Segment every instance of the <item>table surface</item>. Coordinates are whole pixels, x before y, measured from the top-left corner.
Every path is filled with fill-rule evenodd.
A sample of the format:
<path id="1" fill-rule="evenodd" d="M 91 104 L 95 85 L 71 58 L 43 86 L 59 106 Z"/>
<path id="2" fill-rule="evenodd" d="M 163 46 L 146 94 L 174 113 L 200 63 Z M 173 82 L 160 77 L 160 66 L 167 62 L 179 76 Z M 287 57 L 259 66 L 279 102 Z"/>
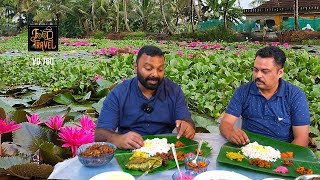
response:
<path id="1" fill-rule="evenodd" d="M 98 174 L 109 171 L 121 171 L 121 168 L 118 164 L 115 158 L 114 158 L 106 165 L 99 167 L 90 168 L 82 165 L 79 161 L 77 157 L 66 160 L 57 164 L 54 169 L 49 178 L 50 179 L 60 179 L 83 180 L 88 180 L 92 177 Z M 252 170 L 239 167 L 216 162 L 216 159 L 219 153 L 220 149 L 223 144 L 227 142 L 220 134 L 216 133 L 197 133 L 194 140 L 198 140 L 201 138 L 209 143 L 209 144 L 213 149 L 212 154 L 208 157 L 210 161 L 210 165 L 208 167 L 208 171 L 213 170 L 221 170 L 232 171 L 243 175 L 255 180 L 259 180 L 267 178 L 280 178 L 289 180 L 295 178 L 290 178 L 261 172 L 257 172 Z M 177 168 L 145 176 L 140 180 L 171 180 L 174 172 L 177 171 Z M 181 169 L 184 170 L 184 166 L 180 166 Z M 138 176 L 134 178 L 138 178 Z"/>

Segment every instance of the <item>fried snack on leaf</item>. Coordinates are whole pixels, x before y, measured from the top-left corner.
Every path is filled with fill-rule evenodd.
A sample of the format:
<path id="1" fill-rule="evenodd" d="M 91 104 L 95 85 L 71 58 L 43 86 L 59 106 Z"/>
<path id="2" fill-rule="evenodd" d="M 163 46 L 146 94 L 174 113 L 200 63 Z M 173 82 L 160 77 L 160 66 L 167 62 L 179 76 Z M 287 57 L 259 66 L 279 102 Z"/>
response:
<path id="1" fill-rule="evenodd" d="M 126 168 L 134 170 L 146 171 L 150 171 L 161 166 L 162 164 L 162 158 L 157 156 L 153 157 L 146 158 L 140 157 L 135 157 L 130 160 L 125 166 L 126 166 Z"/>

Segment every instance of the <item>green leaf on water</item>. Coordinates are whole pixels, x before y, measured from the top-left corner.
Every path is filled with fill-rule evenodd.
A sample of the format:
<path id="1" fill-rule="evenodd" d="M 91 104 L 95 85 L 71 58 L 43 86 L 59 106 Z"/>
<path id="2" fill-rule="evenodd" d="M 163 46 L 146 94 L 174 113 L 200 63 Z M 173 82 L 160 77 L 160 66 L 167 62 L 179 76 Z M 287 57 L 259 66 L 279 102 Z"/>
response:
<path id="1" fill-rule="evenodd" d="M 55 95 L 57 96 L 53 97 L 53 100 L 56 102 L 64 105 L 68 105 L 74 102 L 75 102 L 75 100 L 72 94 L 68 92 L 64 92 L 66 93 Z"/>

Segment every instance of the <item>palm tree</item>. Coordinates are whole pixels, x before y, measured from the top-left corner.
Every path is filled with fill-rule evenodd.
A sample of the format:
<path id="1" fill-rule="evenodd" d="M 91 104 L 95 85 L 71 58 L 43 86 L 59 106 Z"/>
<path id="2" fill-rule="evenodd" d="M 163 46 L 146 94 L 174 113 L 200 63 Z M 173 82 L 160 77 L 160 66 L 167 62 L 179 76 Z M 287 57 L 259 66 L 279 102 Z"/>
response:
<path id="1" fill-rule="evenodd" d="M 224 21 L 224 28 L 227 29 L 227 26 L 228 22 L 237 22 L 241 19 L 242 13 L 242 12 L 241 8 L 235 6 L 236 0 L 221 0 L 220 4 L 217 0 L 207 0 L 208 11 L 211 13 L 213 18 L 218 18 L 222 17 Z"/>
<path id="2" fill-rule="evenodd" d="M 127 31 L 131 31 L 128 23 L 128 19 L 127 8 L 127 0 L 123 0 L 124 15 L 125 26 Z"/>
<path id="3" fill-rule="evenodd" d="M 257 7 L 264 3 L 268 1 L 269 0 L 253 0 L 250 4 L 251 7 Z"/>
<path id="4" fill-rule="evenodd" d="M 173 34 L 172 30 L 170 28 L 165 15 L 164 8 L 163 0 L 159 0 L 160 4 L 160 8 L 162 17 L 166 28 L 169 33 L 169 34 Z"/>
<path id="5" fill-rule="evenodd" d="M 299 10 L 298 0 L 295 0 L 294 3 L 294 30 L 299 30 L 299 19 L 298 8 Z"/>

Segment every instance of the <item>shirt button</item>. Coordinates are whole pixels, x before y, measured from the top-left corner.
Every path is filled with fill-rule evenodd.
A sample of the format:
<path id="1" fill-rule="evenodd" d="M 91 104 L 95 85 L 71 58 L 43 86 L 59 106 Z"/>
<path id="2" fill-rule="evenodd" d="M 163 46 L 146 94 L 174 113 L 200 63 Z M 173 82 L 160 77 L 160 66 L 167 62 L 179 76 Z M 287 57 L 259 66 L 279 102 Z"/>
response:
<path id="1" fill-rule="evenodd" d="M 149 124 L 146 125 L 149 127 Z"/>

